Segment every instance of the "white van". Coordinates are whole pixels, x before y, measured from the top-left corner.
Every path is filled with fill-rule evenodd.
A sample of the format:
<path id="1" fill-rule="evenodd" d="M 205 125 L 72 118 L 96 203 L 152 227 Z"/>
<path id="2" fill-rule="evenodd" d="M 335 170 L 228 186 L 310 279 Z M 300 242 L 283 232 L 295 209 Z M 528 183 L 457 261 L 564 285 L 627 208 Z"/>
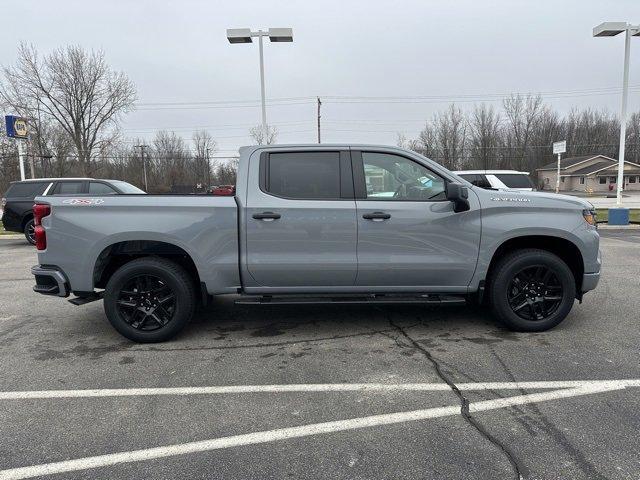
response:
<path id="1" fill-rule="evenodd" d="M 489 189 L 526 191 L 534 191 L 535 187 L 530 177 L 528 172 L 524 172 L 512 170 L 465 170 L 463 171 L 455 171 L 454 173 L 469 182 L 482 188 Z"/>

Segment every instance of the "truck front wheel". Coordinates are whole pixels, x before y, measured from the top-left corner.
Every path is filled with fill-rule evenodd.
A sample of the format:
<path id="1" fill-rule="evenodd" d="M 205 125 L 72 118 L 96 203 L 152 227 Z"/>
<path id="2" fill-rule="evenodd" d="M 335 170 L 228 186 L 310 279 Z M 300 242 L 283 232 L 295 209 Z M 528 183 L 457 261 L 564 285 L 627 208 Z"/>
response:
<path id="1" fill-rule="evenodd" d="M 572 271 L 562 259 L 548 251 L 537 249 L 521 249 L 505 255 L 493 269 L 489 282 L 489 297 L 492 308 L 498 320 L 514 331 L 545 331 L 557 325 L 570 313 L 576 294 L 576 285 Z"/>
<path id="2" fill-rule="evenodd" d="M 194 285 L 192 280 L 184 268 L 168 259 L 154 257 L 143 257 L 131 261 L 122 266 L 112 275 L 107 284 L 104 297 L 104 307 L 107 318 L 116 330 L 125 337 L 136 342 L 147 343 L 164 341 L 173 337 L 186 326 L 193 316 L 196 300 Z"/>

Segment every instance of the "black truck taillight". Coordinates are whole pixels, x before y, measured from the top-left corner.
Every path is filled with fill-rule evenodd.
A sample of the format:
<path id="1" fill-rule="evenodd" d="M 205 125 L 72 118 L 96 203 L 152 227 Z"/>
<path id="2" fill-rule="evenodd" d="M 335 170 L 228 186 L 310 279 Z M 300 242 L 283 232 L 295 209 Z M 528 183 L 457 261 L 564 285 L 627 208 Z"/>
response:
<path id="1" fill-rule="evenodd" d="M 41 223 L 42 219 L 47 216 L 51 214 L 51 206 L 47 204 L 34 204 L 33 208 L 34 220 L 34 233 L 36 249 L 39 250 L 45 250 L 47 245 L 46 238 L 46 232 L 44 228 Z"/>

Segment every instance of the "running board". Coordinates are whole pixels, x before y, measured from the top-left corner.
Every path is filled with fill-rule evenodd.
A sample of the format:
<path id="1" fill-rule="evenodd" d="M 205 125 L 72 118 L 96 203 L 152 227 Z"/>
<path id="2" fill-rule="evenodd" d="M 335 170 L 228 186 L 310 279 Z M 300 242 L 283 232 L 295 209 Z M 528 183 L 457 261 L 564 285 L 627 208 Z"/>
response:
<path id="1" fill-rule="evenodd" d="M 443 295 L 434 294 L 414 295 L 374 294 L 368 295 L 345 295 L 341 296 L 337 295 L 304 296 L 300 295 L 286 296 L 273 296 L 269 295 L 259 296 L 244 296 L 234 302 L 239 305 L 256 305 L 261 304 L 282 305 L 305 304 L 426 304 L 449 305 L 462 305 L 466 303 L 465 296 Z"/>
<path id="2" fill-rule="evenodd" d="M 67 300 L 74 305 L 78 306 L 102 299 L 105 292 L 99 292 L 97 293 L 93 293 L 89 295 L 85 296 L 77 297 Z"/>

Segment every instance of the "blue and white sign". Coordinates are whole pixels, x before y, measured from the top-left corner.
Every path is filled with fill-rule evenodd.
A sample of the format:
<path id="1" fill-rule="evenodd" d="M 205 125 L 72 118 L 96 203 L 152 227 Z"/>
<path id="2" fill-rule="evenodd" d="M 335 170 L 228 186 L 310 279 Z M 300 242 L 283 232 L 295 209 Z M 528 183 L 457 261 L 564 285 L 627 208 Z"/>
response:
<path id="1" fill-rule="evenodd" d="M 27 138 L 28 136 L 27 122 L 25 118 L 9 115 L 5 116 L 6 129 L 6 133 L 8 137 L 13 138 Z"/>

